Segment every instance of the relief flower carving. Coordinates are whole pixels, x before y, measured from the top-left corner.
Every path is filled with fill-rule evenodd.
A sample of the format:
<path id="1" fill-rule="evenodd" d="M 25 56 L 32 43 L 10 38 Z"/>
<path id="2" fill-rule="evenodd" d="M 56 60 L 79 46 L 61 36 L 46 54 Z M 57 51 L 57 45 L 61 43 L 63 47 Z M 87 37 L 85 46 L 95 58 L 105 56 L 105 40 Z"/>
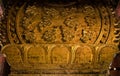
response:
<path id="1" fill-rule="evenodd" d="M 53 28 L 52 30 L 48 30 L 43 33 L 42 38 L 43 40 L 49 43 L 50 41 L 51 43 L 55 42 L 56 36 L 55 35 L 56 33 L 54 32 L 56 32 Z"/>

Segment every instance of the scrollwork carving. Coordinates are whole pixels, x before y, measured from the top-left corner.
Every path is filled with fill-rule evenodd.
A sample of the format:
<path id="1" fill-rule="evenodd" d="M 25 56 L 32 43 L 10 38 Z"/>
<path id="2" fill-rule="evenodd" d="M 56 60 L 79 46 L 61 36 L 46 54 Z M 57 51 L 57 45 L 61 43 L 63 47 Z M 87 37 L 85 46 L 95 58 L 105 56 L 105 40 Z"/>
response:
<path id="1" fill-rule="evenodd" d="M 65 25 L 70 28 L 77 28 L 78 25 L 80 25 L 79 21 L 77 20 L 78 18 L 74 16 L 73 16 L 66 18 L 64 22 Z M 76 31 L 76 30 L 75 29 L 75 31 Z"/>
<path id="2" fill-rule="evenodd" d="M 43 28 L 47 26 L 50 26 L 52 24 L 49 18 L 47 17 L 42 17 L 40 23 L 38 25 L 39 31 L 42 31 Z"/>
<path id="3" fill-rule="evenodd" d="M 68 16 L 76 12 L 77 10 L 77 8 L 75 7 L 70 7 L 66 8 L 62 8 L 60 12 L 60 15 L 64 17 Z"/>
<path id="4" fill-rule="evenodd" d="M 35 28 L 38 23 L 39 21 L 40 23 L 39 19 L 41 19 L 41 10 L 35 6 L 28 6 L 26 9 L 24 19 L 23 17 L 23 22 L 22 26 L 27 30 L 32 31 L 34 31 Z"/>
<path id="5" fill-rule="evenodd" d="M 108 10 L 107 7 L 103 6 L 102 5 L 103 10 L 102 8 L 101 10 L 99 6 L 95 7 L 95 6 L 90 4 L 80 5 L 71 4 L 71 5 L 65 7 L 63 6 L 59 6 L 59 7 L 55 5 L 57 7 L 52 7 L 54 6 L 47 4 L 49 5 L 30 3 L 32 4 L 23 4 L 22 6 L 16 7 L 12 7 L 10 13 L 11 16 L 8 17 L 9 22 L 8 20 L 7 26 L 11 28 L 8 28 L 8 32 L 10 32 L 9 39 L 10 37 L 10 42 L 17 43 L 21 43 L 19 42 L 26 43 L 67 43 L 87 43 L 85 44 L 94 43 L 106 43 L 107 40 L 109 35 L 110 29 L 110 21 L 111 17 L 108 16 L 110 15 Z M 13 9 L 16 8 L 15 10 Z M 53 30 L 54 28 L 54 32 Z"/>
<path id="6" fill-rule="evenodd" d="M 87 26 L 94 26 L 96 23 L 97 22 L 94 16 L 90 17 L 91 16 L 86 16 L 84 17 L 86 24 L 87 22 Z"/>
<path id="7" fill-rule="evenodd" d="M 31 43 L 35 41 L 35 39 L 34 32 L 31 32 L 25 31 L 23 35 L 22 33 L 22 38 L 26 40 L 27 43 Z"/>
<path id="8" fill-rule="evenodd" d="M 97 21 L 96 20 L 95 14 L 95 10 L 92 6 L 88 5 L 86 6 L 84 6 L 83 13 L 85 13 L 86 16 L 84 17 L 85 21 L 87 24 L 87 26 L 92 26 L 96 25 Z"/>
<path id="9" fill-rule="evenodd" d="M 51 29 L 53 30 L 48 30 L 43 33 L 42 38 L 43 40 L 49 43 L 50 41 L 51 43 L 55 42 L 56 38 L 55 33 L 56 35 L 56 33 L 55 29 Z"/>
<path id="10" fill-rule="evenodd" d="M 46 15 L 50 17 L 50 18 L 54 18 L 59 16 L 59 12 L 54 8 L 43 7 L 45 8 L 43 8 L 45 15 Z"/>
<path id="11" fill-rule="evenodd" d="M 92 34 L 94 34 L 90 31 L 82 30 L 82 37 L 80 39 L 83 43 L 87 43 L 86 42 L 92 39 Z"/>

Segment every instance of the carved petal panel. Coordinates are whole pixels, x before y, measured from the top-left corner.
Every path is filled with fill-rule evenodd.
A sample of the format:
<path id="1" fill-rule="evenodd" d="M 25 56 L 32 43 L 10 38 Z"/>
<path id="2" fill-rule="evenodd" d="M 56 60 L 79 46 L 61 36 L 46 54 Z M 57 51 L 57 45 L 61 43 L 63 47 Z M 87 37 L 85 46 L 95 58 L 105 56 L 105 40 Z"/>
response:
<path id="1" fill-rule="evenodd" d="M 106 71 L 106 70 L 112 59 L 114 54 L 115 53 L 119 50 L 118 49 L 116 46 L 110 45 L 102 45 L 100 48 L 96 49 L 94 48 L 97 48 L 90 45 L 80 44 L 55 44 L 35 44 L 37 45 L 31 44 L 23 44 L 19 45 L 9 44 L 10 45 L 6 45 L 2 50 L 2 53 L 6 54 L 7 58 L 6 56 L 7 61 L 11 67 L 11 70 L 16 72 L 18 73 L 22 71 L 26 72 L 27 73 L 35 72 L 39 74 L 40 73 L 43 71 L 43 72 L 50 73 L 48 72 L 54 73 L 55 70 L 55 73 L 63 73 L 63 71 L 68 70 L 70 74 L 71 73 L 87 73 L 91 72 L 95 73 L 97 68 L 98 73 L 99 72 L 101 72 Z M 101 67 L 102 66 L 104 67 Z"/>

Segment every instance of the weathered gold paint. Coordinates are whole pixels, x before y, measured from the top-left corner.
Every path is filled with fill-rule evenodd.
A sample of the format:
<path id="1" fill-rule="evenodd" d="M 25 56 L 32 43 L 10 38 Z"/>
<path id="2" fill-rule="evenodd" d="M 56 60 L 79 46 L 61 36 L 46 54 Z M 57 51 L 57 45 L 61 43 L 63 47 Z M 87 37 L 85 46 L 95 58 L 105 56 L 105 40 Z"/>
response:
<path id="1" fill-rule="evenodd" d="M 68 74 L 68 73 L 72 75 L 72 76 L 76 76 L 78 75 L 73 75 L 71 74 L 79 73 L 79 76 L 82 73 L 95 73 L 97 72 L 99 74 L 104 72 L 108 69 L 108 65 L 109 65 L 112 59 L 114 54 L 118 51 L 117 45 L 119 38 L 117 37 L 119 33 L 115 33 L 118 28 L 115 26 L 119 26 L 118 22 L 117 24 L 117 19 L 115 18 L 114 9 L 111 5 L 105 5 L 101 3 L 97 4 L 87 3 L 83 3 L 69 2 L 68 4 L 46 3 L 38 3 L 34 2 L 30 4 L 29 3 L 31 2 L 24 2 L 19 5 L 19 6 L 15 4 L 10 8 L 8 12 L 7 11 L 8 15 L 6 18 L 6 23 L 2 24 L 7 26 L 7 30 L 8 38 L 10 42 L 9 45 L 5 45 L 2 49 L 2 53 L 6 54 L 7 58 L 6 56 L 7 61 L 11 67 L 11 72 L 10 76 L 41 76 L 41 74 L 47 74 L 49 73 L 57 75 L 58 72 L 60 76 L 62 74 L 60 73 Z M 27 74 L 22 74 L 25 73 Z"/>

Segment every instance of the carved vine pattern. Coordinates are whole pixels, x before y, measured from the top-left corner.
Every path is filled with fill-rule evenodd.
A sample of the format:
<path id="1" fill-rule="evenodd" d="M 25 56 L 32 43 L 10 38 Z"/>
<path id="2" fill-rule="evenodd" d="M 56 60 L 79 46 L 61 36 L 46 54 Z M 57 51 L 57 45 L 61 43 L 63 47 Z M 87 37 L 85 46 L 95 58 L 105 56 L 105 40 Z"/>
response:
<path id="1" fill-rule="evenodd" d="M 109 20 L 111 19 L 109 16 L 111 11 L 105 7 L 104 6 L 102 7 L 103 9 L 98 8 L 100 7 L 95 7 L 91 5 L 80 6 L 79 8 L 73 5 L 69 7 L 60 8 L 54 7 L 46 7 L 48 6 L 41 7 L 37 7 L 37 5 L 25 5 L 27 6 L 23 8 L 25 9 L 21 9 L 18 7 L 12 7 L 11 12 L 8 14 L 12 16 L 8 16 L 8 20 L 10 20 L 10 22 L 8 22 L 8 32 L 10 33 L 8 36 L 11 43 L 19 43 L 23 42 L 28 43 L 66 43 L 77 43 L 75 42 L 82 43 L 95 43 L 97 42 L 102 43 L 106 43 L 109 36 L 111 23 L 113 23 Z M 18 19 L 20 24 L 17 27 L 15 19 L 17 18 L 16 16 L 17 14 L 21 14 L 17 11 L 21 10 L 25 11 L 21 13 L 22 15 L 23 13 L 23 18 L 19 20 L 19 17 Z M 116 37 L 114 41 L 117 42 L 119 41 L 119 30 L 117 30 L 115 31 L 115 35 Z M 95 29 L 100 29 L 99 32 L 96 30 L 95 30 L 94 26 L 99 27 L 101 28 L 97 28 Z M 102 20 L 101 27 L 100 26 L 98 21 L 101 20 Z M 119 28 L 117 23 L 116 22 L 115 26 L 116 30 L 117 28 Z M 18 30 L 17 31 L 15 27 L 21 28 Z M 79 20 L 83 18 L 83 22 L 82 22 Z M 20 34 L 19 36 L 16 32 L 20 32 Z M 101 35 L 99 34 L 103 34 L 102 37 L 98 37 Z M 103 16 L 99 18 L 96 17 L 99 17 L 99 15 Z M 57 20 L 61 20 L 57 22 Z M 19 40 L 20 35 L 21 37 Z M 109 8 L 113 9 L 110 7 L 109 7 Z M 83 16 L 80 15 L 84 14 L 83 15 Z M 103 33 L 101 33 L 102 30 Z"/>

